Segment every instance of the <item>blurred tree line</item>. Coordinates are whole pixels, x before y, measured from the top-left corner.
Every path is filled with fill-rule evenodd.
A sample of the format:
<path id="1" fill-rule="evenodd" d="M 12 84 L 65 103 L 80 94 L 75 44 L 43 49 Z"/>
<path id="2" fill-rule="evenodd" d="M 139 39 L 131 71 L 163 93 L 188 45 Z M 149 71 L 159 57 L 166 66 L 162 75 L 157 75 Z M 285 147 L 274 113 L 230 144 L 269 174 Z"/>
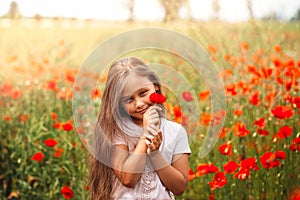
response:
<path id="1" fill-rule="evenodd" d="M 8 12 L 2 16 L 1 17 L 3 18 L 18 19 L 22 17 L 21 13 L 20 12 L 19 6 L 18 6 L 17 2 L 13 1 L 10 4 L 10 6 Z"/>
<path id="2" fill-rule="evenodd" d="M 163 21 L 166 22 L 170 22 L 174 21 L 179 20 L 181 19 L 180 14 L 179 15 L 181 9 L 185 9 L 186 11 L 186 20 L 193 20 L 191 13 L 190 0 L 159 0 L 159 1 L 161 5 L 164 10 L 165 14 Z M 219 0 L 211 0 L 211 7 L 213 11 L 213 19 L 219 19 L 219 11 L 220 9 Z M 128 0 L 128 3 L 124 6 L 129 10 L 130 16 L 128 20 L 129 21 L 134 21 L 134 1 L 136 0 Z M 253 4 L 252 0 L 245 0 L 246 2 L 249 15 L 249 20 L 255 20 L 253 9 Z M 280 18 L 273 12 L 272 12 L 262 18 L 264 20 L 277 20 Z M 291 18 L 291 20 L 300 20 L 300 7 L 294 17 Z"/>
<path id="3" fill-rule="evenodd" d="M 193 18 L 191 14 L 190 1 L 191 0 L 158 0 L 161 5 L 165 13 L 163 21 L 166 22 L 170 22 L 182 19 L 180 15 L 180 11 L 181 9 L 185 9 L 185 19 L 188 20 L 193 20 Z M 22 14 L 21 13 L 18 5 L 16 1 L 12 1 L 9 8 L 8 12 L 2 16 L 0 17 L 4 18 L 17 19 L 22 18 Z M 135 0 L 127 0 L 127 1 L 124 5 L 125 10 L 127 8 L 129 12 L 129 16 L 128 21 L 133 21 L 135 20 L 134 15 L 134 10 Z M 211 7 L 213 11 L 214 15 L 213 14 L 213 19 L 219 19 L 219 11 L 220 9 L 219 0 L 211 0 Z M 246 1 L 250 20 L 254 20 L 254 18 L 252 0 L 244 0 Z M 275 13 L 271 13 L 261 19 L 265 20 L 277 20 L 278 18 L 279 17 Z M 300 20 L 300 7 L 294 17 L 291 18 L 291 20 Z M 37 14 L 33 17 L 37 19 L 42 19 L 42 15 Z"/>
<path id="4" fill-rule="evenodd" d="M 300 8 L 299 8 L 296 14 L 291 20 L 294 20 L 292 21 L 296 20 L 300 20 Z"/>

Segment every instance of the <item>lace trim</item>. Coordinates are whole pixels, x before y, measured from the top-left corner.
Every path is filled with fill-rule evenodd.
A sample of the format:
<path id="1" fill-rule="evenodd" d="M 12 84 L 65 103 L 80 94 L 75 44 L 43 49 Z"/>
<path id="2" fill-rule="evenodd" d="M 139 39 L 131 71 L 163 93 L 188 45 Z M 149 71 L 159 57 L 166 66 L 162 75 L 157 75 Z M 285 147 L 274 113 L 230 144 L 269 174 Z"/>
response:
<path id="1" fill-rule="evenodd" d="M 155 174 L 154 174 L 152 165 L 149 157 L 147 156 L 145 168 L 145 171 L 143 175 L 143 182 L 141 183 L 142 187 L 142 191 L 141 200 L 150 200 L 151 198 L 151 194 L 153 186 L 151 186 L 151 185 L 155 179 Z"/>

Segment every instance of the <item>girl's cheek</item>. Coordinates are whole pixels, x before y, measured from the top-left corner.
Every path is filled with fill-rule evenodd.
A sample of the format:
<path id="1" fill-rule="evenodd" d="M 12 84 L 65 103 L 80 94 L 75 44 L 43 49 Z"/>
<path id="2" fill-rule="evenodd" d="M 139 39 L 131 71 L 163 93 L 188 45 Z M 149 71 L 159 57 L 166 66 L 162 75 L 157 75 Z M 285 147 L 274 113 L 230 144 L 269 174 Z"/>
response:
<path id="1" fill-rule="evenodd" d="M 150 92 L 146 97 L 146 101 L 150 103 L 151 104 L 152 104 L 154 103 L 150 101 L 150 95 L 153 93 Z"/>
<path id="2" fill-rule="evenodd" d="M 124 104 L 126 105 L 123 104 L 123 108 L 126 113 L 129 113 L 129 109 L 130 109 L 128 105 Z"/>

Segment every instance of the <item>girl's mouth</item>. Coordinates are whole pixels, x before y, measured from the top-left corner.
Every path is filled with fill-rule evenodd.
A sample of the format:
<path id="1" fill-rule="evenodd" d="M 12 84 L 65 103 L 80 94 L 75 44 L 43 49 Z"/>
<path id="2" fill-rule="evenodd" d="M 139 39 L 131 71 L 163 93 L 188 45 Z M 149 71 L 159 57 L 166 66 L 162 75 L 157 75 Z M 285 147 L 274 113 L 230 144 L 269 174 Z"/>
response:
<path id="1" fill-rule="evenodd" d="M 138 113 L 143 114 L 147 111 L 147 108 L 144 109 L 140 111 L 138 111 Z"/>

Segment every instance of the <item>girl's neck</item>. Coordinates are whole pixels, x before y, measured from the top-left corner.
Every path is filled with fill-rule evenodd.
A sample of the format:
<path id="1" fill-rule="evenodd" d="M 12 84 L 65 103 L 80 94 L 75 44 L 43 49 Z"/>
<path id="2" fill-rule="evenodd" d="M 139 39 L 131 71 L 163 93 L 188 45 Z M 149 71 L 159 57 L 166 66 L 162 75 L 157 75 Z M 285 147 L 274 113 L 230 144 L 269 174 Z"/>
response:
<path id="1" fill-rule="evenodd" d="M 135 118 L 132 118 L 132 119 L 134 123 L 135 124 L 140 127 L 143 127 L 143 120 Z"/>

